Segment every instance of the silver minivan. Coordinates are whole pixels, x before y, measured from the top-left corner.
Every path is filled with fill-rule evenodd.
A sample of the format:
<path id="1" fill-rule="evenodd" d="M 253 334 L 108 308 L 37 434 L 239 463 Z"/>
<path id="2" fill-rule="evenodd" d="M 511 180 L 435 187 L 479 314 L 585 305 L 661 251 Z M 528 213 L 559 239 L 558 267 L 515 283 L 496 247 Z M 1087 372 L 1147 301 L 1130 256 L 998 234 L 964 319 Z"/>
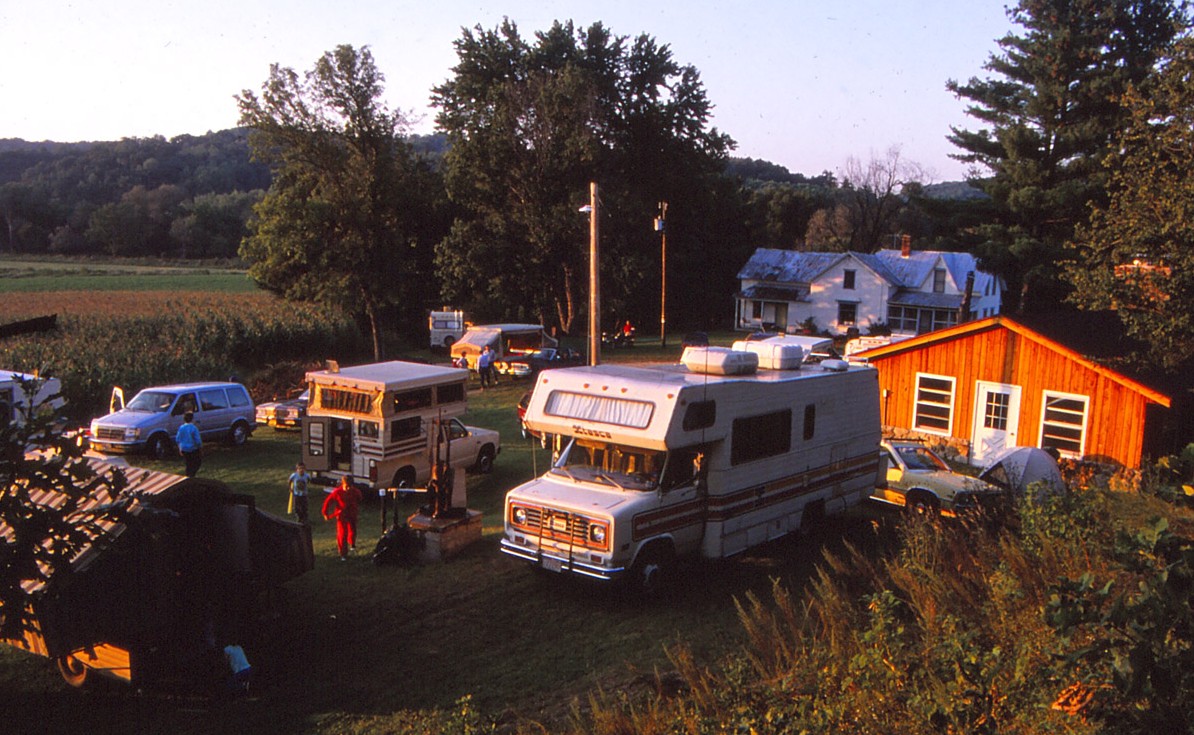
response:
<path id="1" fill-rule="evenodd" d="M 234 445 L 244 444 L 256 426 L 254 405 L 245 387 L 238 383 L 220 382 L 216 383 L 192 383 L 146 388 L 125 404 L 122 390 L 118 387 L 113 390 L 109 414 L 93 420 L 90 429 L 90 445 L 98 451 L 121 453 L 143 451 L 156 458 L 163 458 L 172 452 L 176 433 L 187 411 L 193 412 L 193 420 L 204 441 L 225 441 Z"/>

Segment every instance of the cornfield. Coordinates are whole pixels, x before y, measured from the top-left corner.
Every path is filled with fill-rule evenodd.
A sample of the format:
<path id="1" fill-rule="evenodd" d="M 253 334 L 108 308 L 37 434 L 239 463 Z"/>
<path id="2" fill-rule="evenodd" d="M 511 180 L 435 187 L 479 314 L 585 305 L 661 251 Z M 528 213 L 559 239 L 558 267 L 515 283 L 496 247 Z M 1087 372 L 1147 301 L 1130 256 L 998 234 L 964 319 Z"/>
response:
<path id="1" fill-rule="evenodd" d="M 309 361 L 360 353 L 361 336 L 349 316 L 311 304 L 287 302 L 265 293 L 225 294 L 206 292 L 76 292 L 6 293 L 1 321 L 10 321 L 57 313 L 58 329 L 54 332 L 13 337 L 0 341 L 0 366 L 6 369 L 39 373 L 61 379 L 69 415 L 79 419 L 103 413 L 113 384 L 135 391 L 147 386 L 187 381 L 222 380 L 234 375 L 243 380 L 270 364 L 285 361 Z"/>

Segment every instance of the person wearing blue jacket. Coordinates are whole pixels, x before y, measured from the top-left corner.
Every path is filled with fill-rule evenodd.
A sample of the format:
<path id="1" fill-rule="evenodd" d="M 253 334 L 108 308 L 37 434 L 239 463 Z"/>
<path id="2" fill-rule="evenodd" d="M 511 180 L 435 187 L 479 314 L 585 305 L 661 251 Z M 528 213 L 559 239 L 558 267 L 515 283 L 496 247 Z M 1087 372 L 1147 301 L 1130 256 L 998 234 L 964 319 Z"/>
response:
<path id="1" fill-rule="evenodd" d="M 200 434 L 193 422 L 193 413 L 188 411 L 184 416 L 184 422 L 179 428 L 176 434 L 175 442 L 185 462 L 185 476 L 194 477 L 198 472 L 202 458 L 202 442 Z"/>

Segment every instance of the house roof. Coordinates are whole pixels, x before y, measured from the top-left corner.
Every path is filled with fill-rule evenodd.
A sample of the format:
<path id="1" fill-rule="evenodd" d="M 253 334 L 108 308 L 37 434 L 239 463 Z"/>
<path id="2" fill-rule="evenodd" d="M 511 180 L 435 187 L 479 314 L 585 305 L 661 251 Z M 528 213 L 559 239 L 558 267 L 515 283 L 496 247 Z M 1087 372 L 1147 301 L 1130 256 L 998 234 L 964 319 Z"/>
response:
<path id="1" fill-rule="evenodd" d="M 808 283 L 848 255 L 845 253 L 809 252 L 759 248 L 753 254 L 737 275 L 739 279 L 786 283 Z"/>
<path id="2" fill-rule="evenodd" d="M 869 349 L 856 354 L 856 358 L 872 361 L 933 345 L 937 343 L 960 338 L 988 330 L 1001 328 L 1006 329 L 1047 348 L 1141 395 L 1146 399 L 1165 407 L 1171 407 L 1170 397 L 1123 374 L 1094 362 L 1077 351 L 1004 315 L 997 315 L 990 318 L 969 322 L 923 334 L 901 341 Z"/>
<path id="3" fill-rule="evenodd" d="M 758 248 L 738 274 L 738 279 L 765 281 L 775 283 L 809 283 L 847 257 L 853 257 L 896 288 L 918 289 L 930 278 L 939 261 L 943 263 L 957 290 L 964 290 L 967 272 L 978 270 L 977 260 L 972 254 L 940 251 L 913 251 L 905 258 L 899 250 L 881 250 L 875 253 L 845 252 L 813 252 Z"/>
<path id="4" fill-rule="evenodd" d="M 901 288 L 889 298 L 888 303 L 894 305 L 953 310 L 960 309 L 964 295 L 960 294 L 929 293 L 909 290 Z"/>
<path id="5" fill-rule="evenodd" d="M 768 301 L 805 301 L 808 294 L 808 287 L 794 287 L 756 284 L 746 288 L 736 295 L 740 298 Z"/>

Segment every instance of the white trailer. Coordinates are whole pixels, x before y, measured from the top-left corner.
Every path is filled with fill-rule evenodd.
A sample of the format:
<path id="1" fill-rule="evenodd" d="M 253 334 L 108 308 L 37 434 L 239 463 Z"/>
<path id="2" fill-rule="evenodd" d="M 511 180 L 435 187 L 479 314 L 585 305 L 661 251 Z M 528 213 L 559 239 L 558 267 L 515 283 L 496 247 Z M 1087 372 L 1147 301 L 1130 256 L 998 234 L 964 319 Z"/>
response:
<path id="1" fill-rule="evenodd" d="M 449 435 L 451 466 L 489 472 L 500 449 L 500 436 L 494 431 L 464 425 L 459 418 L 467 411 L 467 370 L 399 361 L 395 361 L 309 372 L 306 376 L 310 392 L 307 417 L 303 422 L 302 460 L 316 477 L 326 480 L 351 475 L 356 485 L 373 489 L 422 486 L 429 477 L 434 459 L 436 422 L 441 422 Z"/>
<path id="2" fill-rule="evenodd" d="M 638 590 L 650 593 L 664 583 L 680 555 L 724 558 L 815 523 L 820 517 L 849 508 L 869 496 L 880 480 L 880 421 L 877 371 L 835 360 L 791 370 L 743 370 L 754 354 L 707 348 L 687 348 L 683 365 L 604 365 L 551 370 L 539 376 L 524 419 L 528 430 L 550 436 L 559 456 L 547 473 L 507 493 L 501 551 L 550 571 L 567 572 L 603 580 L 625 578 Z"/>
<path id="3" fill-rule="evenodd" d="M 470 325 L 464 312 L 460 310 L 453 310 L 446 306 L 442 310 L 429 312 L 428 322 L 430 345 L 432 349 L 448 349 L 463 336 L 466 330 Z"/>
<path id="4" fill-rule="evenodd" d="M 61 390 L 60 380 L 54 378 L 42 378 L 36 375 L 0 369 L 0 427 L 11 422 L 19 426 L 24 424 L 30 409 L 35 413 L 57 411 L 65 402 L 60 396 Z"/>

